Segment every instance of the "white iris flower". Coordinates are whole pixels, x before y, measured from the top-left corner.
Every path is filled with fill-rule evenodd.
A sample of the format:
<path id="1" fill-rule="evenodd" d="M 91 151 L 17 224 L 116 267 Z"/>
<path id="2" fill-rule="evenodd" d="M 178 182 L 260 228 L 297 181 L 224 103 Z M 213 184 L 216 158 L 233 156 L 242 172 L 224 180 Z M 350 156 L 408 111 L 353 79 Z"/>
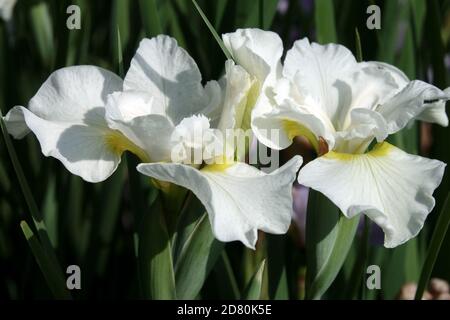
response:
<path id="1" fill-rule="evenodd" d="M 432 194 L 440 183 L 444 172 L 445 164 L 439 161 L 409 154 L 384 141 L 388 135 L 398 132 L 415 119 L 447 126 L 448 120 L 445 110 L 445 101 L 450 98 L 450 88 L 444 91 L 419 80 L 411 81 L 398 68 L 379 62 L 357 62 L 349 50 L 338 44 L 319 45 L 304 39 L 295 42 L 293 48 L 288 51 L 283 66 L 280 61 L 282 50 L 281 40 L 275 33 L 254 29 L 243 29 L 223 36 L 224 42 L 238 64 L 244 67 L 249 73 L 266 82 L 252 114 L 252 127 L 259 140 L 271 148 L 280 149 L 288 147 L 295 136 L 303 136 L 307 138 L 320 156 L 306 165 L 300 172 L 298 179 L 300 183 L 323 193 L 338 206 L 348 219 L 363 212 L 385 231 L 385 247 L 395 247 L 417 235 L 435 204 Z M 267 129 L 279 129 L 280 136 L 272 137 Z M 377 144 L 369 150 L 369 146 L 375 139 Z"/>
<path id="2" fill-rule="evenodd" d="M 237 161 L 232 152 L 215 154 L 208 146 L 220 144 L 218 150 L 223 150 L 224 142 L 217 138 L 227 129 L 241 128 L 253 82 L 251 77 L 240 67 L 228 61 L 226 75 L 220 84 L 211 80 L 204 87 L 201 83 L 201 75 L 195 62 L 171 37 L 159 36 L 152 39 L 144 39 L 137 50 L 124 81 L 109 71 L 94 66 L 80 66 L 64 68 L 53 73 L 30 101 L 28 109 L 20 106 L 14 107 L 5 118 L 9 132 L 17 138 L 22 137 L 30 130 L 35 134 L 40 143 L 44 155 L 58 158 L 70 172 L 90 182 L 104 181 L 116 170 L 124 151 L 132 152 L 143 161 L 137 168 L 139 172 L 156 179 L 175 183 L 191 190 L 204 205 L 209 215 L 213 232 L 220 241 L 239 240 L 249 247 L 254 248 L 258 229 L 275 234 L 285 233 L 290 225 L 292 206 L 291 186 L 302 159 L 297 156 L 281 168 L 268 175 L 247 164 Z M 190 154 L 200 150 L 202 156 L 211 154 L 198 164 L 190 164 Z M 223 160 L 215 164 L 214 159 Z"/>

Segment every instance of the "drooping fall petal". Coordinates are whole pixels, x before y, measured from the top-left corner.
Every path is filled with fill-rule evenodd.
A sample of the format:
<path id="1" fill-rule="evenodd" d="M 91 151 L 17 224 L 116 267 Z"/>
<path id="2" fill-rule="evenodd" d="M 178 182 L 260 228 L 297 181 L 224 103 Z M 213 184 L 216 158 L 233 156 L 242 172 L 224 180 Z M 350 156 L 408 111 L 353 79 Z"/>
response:
<path id="1" fill-rule="evenodd" d="M 166 163 L 142 164 L 138 165 L 138 171 L 153 178 L 171 182 L 189 189 L 196 195 L 205 207 L 209 215 L 214 235 L 221 241 L 232 241 L 239 240 L 248 247 L 254 248 L 257 238 L 257 230 L 259 229 L 270 233 L 281 234 L 286 232 L 291 222 L 292 202 L 292 183 L 295 178 L 295 174 L 301 164 L 301 157 L 296 156 L 281 168 L 269 174 L 263 172 L 249 165 L 242 163 L 235 163 L 228 165 L 212 165 L 200 170 L 184 164 Z"/>
<path id="2" fill-rule="evenodd" d="M 300 172 L 298 179 L 300 183 L 323 193 L 339 207 L 344 215 L 350 218 L 358 214 L 365 214 L 385 231 L 385 247 L 395 247 L 416 236 L 422 228 L 424 221 L 435 205 L 435 201 L 432 195 L 442 180 L 445 164 L 439 161 L 409 154 L 385 142 L 377 145 L 371 152 L 357 155 L 331 152 L 308 163 Z"/>

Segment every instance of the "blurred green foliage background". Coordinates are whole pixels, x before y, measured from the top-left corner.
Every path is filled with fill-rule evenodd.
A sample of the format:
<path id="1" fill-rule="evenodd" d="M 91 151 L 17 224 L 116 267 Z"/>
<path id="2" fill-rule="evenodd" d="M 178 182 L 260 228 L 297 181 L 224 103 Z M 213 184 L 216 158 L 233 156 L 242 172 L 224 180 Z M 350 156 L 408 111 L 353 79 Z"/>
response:
<path id="1" fill-rule="evenodd" d="M 205 81 L 218 78 L 223 72 L 225 57 L 190 0 L 115 0 L 111 1 L 67 0 L 18 0 L 12 21 L 0 21 L 0 107 L 3 114 L 15 105 L 25 105 L 52 71 L 65 66 L 83 64 L 98 65 L 119 73 L 119 52 L 123 52 L 123 64 L 126 71 L 140 39 L 162 33 L 172 36 L 196 59 Z M 450 0 L 420 0 L 361 1 L 353 0 L 239 0 L 198 0 L 199 4 L 219 34 L 245 27 L 259 27 L 275 31 L 282 37 L 286 51 L 299 38 L 306 37 L 322 43 L 337 42 L 355 51 L 355 27 L 359 30 L 364 60 L 378 60 L 396 65 L 411 78 L 422 79 L 444 89 L 450 85 Z M 133 196 L 132 179 L 123 165 L 108 181 L 93 185 L 69 174 L 57 160 L 43 157 L 38 143 L 33 134 L 14 144 L 35 200 L 44 217 L 50 239 L 63 269 L 70 264 L 80 265 L 82 272 L 82 290 L 71 292 L 75 298 L 144 298 L 138 283 L 134 238 L 140 219 Z M 419 236 L 398 248 L 387 250 L 375 242 L 370 244 L 365 261 L 358 261 L 361 241 L 357 238 L 337 279 L 327 293 L 326 298 L 394 299 L 403 283 L 418 281 L 436 219 L 450 190 L 449 170 L 436 194 L 437 204 Z M 262 237 L 257 250 L 253 252 L 236 243 L 230 243 L 212 270 L 200 294 L 201 298 L 240 298 L 266 253 L 265 248 L 269 242 L 269 271 L 279 275 L 275 285 L 265 273 L 262 298 L 301 298 L 303 293 L 302 287 L 305 262 L 304 248 L 298 239 L 300 234 L 293 224 L 292 230 L 285 236 Z M 20 221 L 32 222 L 3 140 L 0 144 L 0 299 L 51 298 L 51 294 L 20 227 Z M 409 152 L 424 155 L 450 163 L 450 128 L 417 124 L 392 137 L 394 144 Z M 360 264 L 380 264 L 382 271 L 382 290 L 363 290 L 365 273 Z M 446 237 L 432 275 L 450 281 L 450 236 Z M 371 3 L 381 7 L 381 30 L 370 30 L 366 28 L 367 8 Z M 67 7 L 73 3 L 81 8 L 81 30 L 66 29 Z M 144 199 L 151 199 L 155 191 L 147 184 Z"/>

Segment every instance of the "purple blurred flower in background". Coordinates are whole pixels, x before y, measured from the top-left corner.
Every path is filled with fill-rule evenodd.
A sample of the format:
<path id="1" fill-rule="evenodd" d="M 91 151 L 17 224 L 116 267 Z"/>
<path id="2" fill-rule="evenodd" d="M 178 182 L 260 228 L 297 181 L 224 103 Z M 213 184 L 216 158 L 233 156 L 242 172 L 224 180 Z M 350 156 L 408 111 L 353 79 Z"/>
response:
<path id="1" fill-rule="evenodd" d="M 309 193 L 309 188 L 306 187 L 295 182 L 292 192 L 293 196 L 293 219 L 299 231 L 300 245 L 302 247 L 304 246 L 305 242 L 306 213 Z"/>

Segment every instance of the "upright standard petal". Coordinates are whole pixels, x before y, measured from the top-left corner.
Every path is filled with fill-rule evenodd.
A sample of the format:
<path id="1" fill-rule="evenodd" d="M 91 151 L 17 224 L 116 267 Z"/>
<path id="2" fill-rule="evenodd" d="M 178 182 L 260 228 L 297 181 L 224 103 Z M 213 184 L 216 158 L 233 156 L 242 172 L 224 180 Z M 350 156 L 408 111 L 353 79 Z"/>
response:
<path id="1" fill-rule="evenodd" d="M 281 76 L 281 64 L 280 60 L 283 52 L 283 46 L 280 37 L 274 32 L 257 29 L 239 29 L 234 32 L 222 35 L 223 40 L 225 45 L 232 55 L 234 60 L 245 69 L 248 73 L 257 78 L 262 87 L 264 83 L 268 84 L 272 83 Z"/>
<path id="2" fill-rule="evenodd" d="M 235 65 L 231 59 L 225 62 L 225 75 L 221 82 L 223 85 L 223 106 L 218 128 L 224 132 L 228 129 L 243 129 L 245 130 L 250 128 L 250 118 L 252 109 L 258 96 L 258 87 L 257 80 L 244 70 L 245 69 L 239 65 Z"/>
<path id="3" fill-rule="evenodd" d="M 60 69 L 52 73 L 40 88 L 36 94 L 30 101 L 28 106 L 31 112 L 41 118 L 51 121 L 78 123 L 89 123 L 93 120 L 103 118 L 104 112 L 104 107 L 107 101 L 107 96 L 113 92 L 122 90 L 122 79 L 110 71 L 94 66 L 74 66 Z"/>
<path id="4" fill-rule="evenodd" d="M 264 173 L 244 163 L 237 163 L 226 165 L 211 165 L 199 170 L 187 165 L 168 163 L 142 164 L 138 165 L 138 171 L 153 178 L 177 184 L 189 189 L 196 195 L 205 207 L 209 215 L 213 232 L 217 239 L 224 242 L 239 240 L 250 248 L 254 248 L 257 240 L 257 230 L 259 229 L 269 233 L 280 234 L 287 232 L 291 220 L 292 206 L 292 185 L 297 171 L 301 164 L 301 157 L 296 156 L 281 168 L 269 174 Z"/>
<path id="5" fill-rule="evenodd" d="M 346 100 L 351 102 L 351 92 L 346 85 L 343 86 L 339 80 L 345 78 L 354 72 L 359 68 L 357 63 L 353 55 L 348 49 L 343 46 L 335 44 L 320 45 L 316 43 L 310 43 L 307 38 L 296 41 L 293 46 L 287 53 L 283 70 L 283 76 L 295 83 L 300 93 L 305 96 L 308 95 L 315 99 L 317 104 L 328 116 L 332 120 L 338 110 L 339 105 Z"/>
<path id="6" fill-rule="evenodd" d="M 165 114 L 171 119 L 174 125 L 178 123 L 184 118 L 196 113 L 200 113 L 202 109 L 208 108 L 208 105 L 212 99 L 208 95 L 212 93 L 219 94 L 218 90 L 212 91 L 205 91 L 201 83 L 202 78 L 199 70 L 195 62 L 183 48 L 179 47 L 175 39 L 162 35 L 154 38 L 142 40 L 136 53 L 131 62 L 130 68 L 126 75 L 124 82 L 124 86 L 125 90 L 143 91 L 148 93 L 153 99 L 154 108 L 160 110 L 164 110 Z"/>
<path id="7" fill-rule="evenodd" d="M 366 61 L 368 62 L 364 62 L 358 63 L 363 67 L 367 67 L 374 68 L 374 67 L 382 71 L 388 72 L 394 80 L 398 86 L 399 87 L 398 91 L 399 91 L 405 87 L 410 81 L 408 77 L 407 77 L 405 73 L 396 67 L 387 63 L 375 61 Z"/>
<path id="8" fill-rule="evenodd" d="M 438 187 L 444 174 L 445 164 L 439 161 L 408 154 L 385 142 L 375 146 L 373 150 L 365 154 L 355 155 L 331 152 L 307 164 L 300 172 L 298 179 L 300 183 L 323 193 L 339 207 L 343 214 L 350 218 L 363 212 L 385 231 L 385 247 L 395 247 L 407 241 L 419 233 L 429 212 L 434 208 L 435 201 L 432 195 L 434 190 Z"/>
<path id="9" fill-rule="evenodd" d="M 104 180 L 112 174 L 120 161 L 120 155 L 109 145 L 107 137 L 114 132 L 108 128 L 104 118 L 106 99 L 107 95 L 122 89 L 122 80 L 114 74 L 106 70 L 91 66 L 79 66 L 65 68 L 55 71 L 44 83 L 29 103 L 29 109 L 18 107 L 13 108 L 5 118 L 10 132 L 17 137 L 24 135 L 23 124 L 18 128 L 13 128 L 18 119 L 23 118 L 25 124 L 36 136 L 40 143 L 42 151 L 45 156 L 51 156 L 60 160 L 69 171 L 90 182 L 96 182 Z"/>

